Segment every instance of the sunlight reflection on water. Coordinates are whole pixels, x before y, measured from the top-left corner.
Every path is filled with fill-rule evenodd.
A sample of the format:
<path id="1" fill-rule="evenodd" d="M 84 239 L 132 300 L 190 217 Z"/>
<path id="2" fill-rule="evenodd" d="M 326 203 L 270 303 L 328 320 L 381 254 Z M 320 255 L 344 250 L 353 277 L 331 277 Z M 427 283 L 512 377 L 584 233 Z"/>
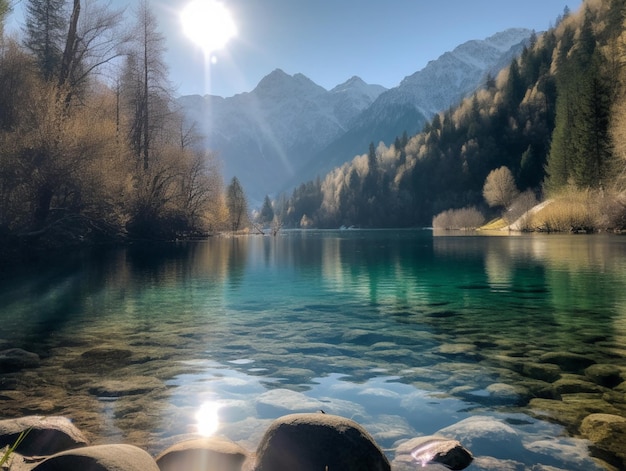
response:
<path id="1" fill-rule="evenodd" d="M 200 407 L 196 415 L 198 433 L 203 436 L 207 437 L 213 435 L 218 429 L 220 424 L 219 415 L 218 413 L 221 406 L 217 402 L 211 401 L 205 401 Z"/>

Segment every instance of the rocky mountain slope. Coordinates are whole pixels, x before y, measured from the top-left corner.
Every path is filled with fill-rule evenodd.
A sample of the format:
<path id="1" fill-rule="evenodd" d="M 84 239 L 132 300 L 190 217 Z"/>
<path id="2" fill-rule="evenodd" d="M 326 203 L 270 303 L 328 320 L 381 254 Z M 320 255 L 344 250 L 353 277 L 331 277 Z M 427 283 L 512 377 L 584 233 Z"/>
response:
<path id="1" fill-rule="evenodd" d="M 204 139 L 201 146 L 218 152 L 226 181 L 237 175 L 253 204 L 260 202 L 265 195 L 287 190 L 301 182 L 314 178 L 366 151 L 369 143 L 382 140 L 388 143 L 405 131 L 410 135 L 416 133 L 433 114 L 455 104 L 482 84 L 489 73 L 494 74 L 520 52 L 532 32 L 525 29 L 509 29 L 483 40 L 468 41 L 430 63 L 423 69 L 404 79 L 397 88 L 386 90 L 383 86 L 367 84 L 356 76 L 330 90 L 326 90 L 301 74 L 289 75 L 278 69 L 263 78 L 254 90 L 227 98 L 195 95 L 181 97 L 178 101 L 188 122 L 195 122 Z"/>

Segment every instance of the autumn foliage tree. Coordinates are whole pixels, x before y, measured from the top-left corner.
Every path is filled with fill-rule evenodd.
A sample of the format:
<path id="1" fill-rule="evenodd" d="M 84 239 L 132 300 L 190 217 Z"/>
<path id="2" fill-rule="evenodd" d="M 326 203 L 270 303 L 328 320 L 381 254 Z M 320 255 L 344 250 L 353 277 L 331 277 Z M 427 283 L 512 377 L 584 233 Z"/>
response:
<path id="1" fill-rule="evenodd" d="M 506 210 L 509 208 L 519 193 L 515 181 L 511 172 L 506 166 L 503 166 L 491 171 L 486 178 L 483 188 L 483 196 L 490 207 L 502 207 Z"/>

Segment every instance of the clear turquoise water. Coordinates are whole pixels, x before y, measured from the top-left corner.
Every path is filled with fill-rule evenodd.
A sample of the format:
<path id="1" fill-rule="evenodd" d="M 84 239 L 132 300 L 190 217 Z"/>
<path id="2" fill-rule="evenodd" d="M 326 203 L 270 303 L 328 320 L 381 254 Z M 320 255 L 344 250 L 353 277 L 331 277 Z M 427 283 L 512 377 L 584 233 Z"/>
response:
<path id="1" fill-rule="evenodd" d="M 287 413 L 323 410 L 352 418 L 364 425 L 393 459 L 393 449 L 401 440 L 435 432 L 473 415 L 496 417 L 517 431 L 526 443 L 563 440 L 568 431 L 561 425 L 537 418 L 544 414 L 530 407 L 527 379 L 501 357 L 534 360 L 553 351 L 580 353 L 594 361 L 626 368 L 626 239 L 616 236 L 529 235 L 505 237 L 481 236 L 434 237 L 431 231 L 286 231 L 275 237 L 214 238 L 208 241 L 68 255 L 50 265 L 18 269 L 0 279 L 0 349 L 18 347 L 41 355 L 41 367 L 3 375 L 0 385 L 0 404 L 4 418 L 31 413 L 68 415 L 97 442 L 129 441 L 157 453 L 170 440 L 196 431 L 196 412 L 207 400 L 218 405 L 219 433 L 253 449 L 270 420 Z M 106 358 L 85 368 L 82 353 L 105 348 L 127 351 L 123 360 Z M 161 383 L 148 391 L 112 393 L 107 381 L 148 384 L 151 378 Z M 555 452 L 545 463 L 571 470 L 591 469 Z M 493 395 L 493 385 L 509 385 L 505 395 Z M 573 440 L 565 444 L 586 454 L 584 443 Z M 538 458 L 530 454 L 524 459 L 529 463 Z"/>

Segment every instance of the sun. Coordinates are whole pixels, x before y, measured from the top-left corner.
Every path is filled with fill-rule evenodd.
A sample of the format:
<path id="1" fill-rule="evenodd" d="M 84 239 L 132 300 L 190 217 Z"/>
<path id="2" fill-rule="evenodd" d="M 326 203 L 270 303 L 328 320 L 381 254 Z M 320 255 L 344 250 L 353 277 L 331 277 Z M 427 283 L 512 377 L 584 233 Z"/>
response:
<path id="1" fill-rule="evenodd" d="M 201 48 L 207 56 L 216 51 L 224 47 L 228 41 L 237 35 L 237 29 L 229 10 L 220 2 L 213 0 L 192 0 L 183 10 L 180 15 L 184 33 L 187 37 Z"/>

